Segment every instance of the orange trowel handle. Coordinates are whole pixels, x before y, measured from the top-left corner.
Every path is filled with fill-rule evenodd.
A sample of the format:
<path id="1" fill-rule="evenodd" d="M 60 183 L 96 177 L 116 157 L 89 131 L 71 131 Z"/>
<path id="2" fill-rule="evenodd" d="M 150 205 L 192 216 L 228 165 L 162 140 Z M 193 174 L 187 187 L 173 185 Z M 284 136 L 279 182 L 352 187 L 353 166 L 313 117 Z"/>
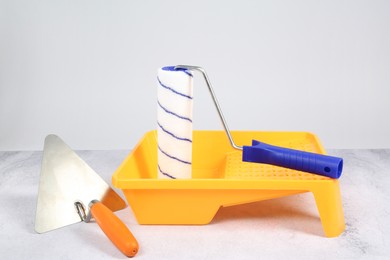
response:
<path id="1" fill-rule="evenodd" d="M 129 257 L 132 257 L 136 255 L 139 249 L 138 242 L 124 223 L 108 208 L 104 204 L 100 202 L 94 202 L 90 207 L 91 213 L 95 220 L 107 236 L 119 250 Z"/>

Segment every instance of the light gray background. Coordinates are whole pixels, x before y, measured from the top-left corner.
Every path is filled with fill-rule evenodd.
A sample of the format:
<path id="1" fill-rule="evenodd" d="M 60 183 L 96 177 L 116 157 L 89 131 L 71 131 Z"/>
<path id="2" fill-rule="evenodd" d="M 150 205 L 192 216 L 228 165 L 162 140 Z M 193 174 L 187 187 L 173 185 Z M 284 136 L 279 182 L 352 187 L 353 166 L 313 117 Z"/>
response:
<path id="1" fill-rule="evenodd" d="M 390 148 L 390 1 L 128 1 L 106 1 L 0 0 L 0 150 L 41 150 L 45 136 L 50 133 L 59 134 L 73 149 L 131 149 L 145 132 L 156 128 L 156 68 L 166 65 L 190 64 L 203 66 L 209 74 L 230 128 L 239 130 L 308 131 L 317 134 L 326 148 Z M 198 75 L 195 80 L 195 129 L 222 129 L 202 78 Z"/>

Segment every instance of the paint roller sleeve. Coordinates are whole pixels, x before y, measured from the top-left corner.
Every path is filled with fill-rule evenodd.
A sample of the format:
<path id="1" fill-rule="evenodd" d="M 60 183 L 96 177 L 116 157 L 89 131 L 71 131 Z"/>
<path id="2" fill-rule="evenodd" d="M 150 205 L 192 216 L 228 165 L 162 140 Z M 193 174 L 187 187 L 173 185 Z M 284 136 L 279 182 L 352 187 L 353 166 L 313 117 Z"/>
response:
<path id="1" fill-rule="evenodd" d="M 192 119 L 193 95 L 193 76 L 188 70 L 175 70 L 173 66 L 160 68 L 158 71 L 157 82 L 158 86 L 157 115 L 158 155 L 158 178 L 167 178 L 171 179 L 182 178 L 191 178 L 192 176 Z"/>

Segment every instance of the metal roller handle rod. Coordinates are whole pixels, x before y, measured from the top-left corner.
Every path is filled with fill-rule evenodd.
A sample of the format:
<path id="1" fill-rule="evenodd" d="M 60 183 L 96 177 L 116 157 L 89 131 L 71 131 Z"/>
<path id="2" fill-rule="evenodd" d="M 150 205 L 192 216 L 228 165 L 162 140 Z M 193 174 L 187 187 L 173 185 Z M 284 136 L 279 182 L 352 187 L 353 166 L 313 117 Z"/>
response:
<path id="1" fill-rule="evenodd" d="M 218 112 L 219 116 L 224 128 L 229 140 L 232 147 L 239 150 L 243 150 L 243 147 L 239 146 L 235 144 L 229 130 L 228 126 L 221 109 L 215 94 L 212 87 L 211 83 L 205 71 L 202 67 L 189 65 L 178 65 L 174 67 L 176 68 L 174 69 L 180 69 L 195 70 L 201 72 L 206 82 L 208 88 L 213 100 L 215 106 Z"/>
<path id="2" fill-rule="evenodd" d="M 177 69 L 196 70 L 202 73 L 214 102 L 216 108 L 218 112 L 228 138 L 232 147 L 243 151 L 243 155 L 242 159 L 246 162 L 263 163 L 279 166 L 300 171 L 304 171 L 332 178 L 337 179 L 339 178 L 342 172 L 343 162 L 342 158 L 335 157 L 307 152 L 291 149 L 274 146 L 263 143 L 253 140 L 252 146 L 246 146 L 240 147 L 235 144 L 231 135 L 229 129 L 211 85 L 211 83 L 204 69 L 198 66 L 184 65 L 179 65 L 174 68 Z"/>

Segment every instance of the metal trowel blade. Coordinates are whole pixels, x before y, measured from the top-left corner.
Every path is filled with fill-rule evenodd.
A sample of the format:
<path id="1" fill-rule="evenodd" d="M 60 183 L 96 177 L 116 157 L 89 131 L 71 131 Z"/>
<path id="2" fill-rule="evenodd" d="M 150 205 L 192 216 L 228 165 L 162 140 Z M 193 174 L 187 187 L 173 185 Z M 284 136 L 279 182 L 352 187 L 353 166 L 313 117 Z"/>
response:
<path id="1" fill-rule="evenodd" d="M 48 135 L 45 140 L 40 178 L 36 213 L 35 228 L 36 232 L 42 233 L 68 225 L 82 221 L 75 207 L 75 202 L 81 202 L 86 208 L 86 213 L 88 213 L 88 204 L 93 200 L 99 200 L 111 210 L 116 211 L 125 208 L 126 204 L 122 198 L 91 168 L 68 146 L 56 135 Z"/>

